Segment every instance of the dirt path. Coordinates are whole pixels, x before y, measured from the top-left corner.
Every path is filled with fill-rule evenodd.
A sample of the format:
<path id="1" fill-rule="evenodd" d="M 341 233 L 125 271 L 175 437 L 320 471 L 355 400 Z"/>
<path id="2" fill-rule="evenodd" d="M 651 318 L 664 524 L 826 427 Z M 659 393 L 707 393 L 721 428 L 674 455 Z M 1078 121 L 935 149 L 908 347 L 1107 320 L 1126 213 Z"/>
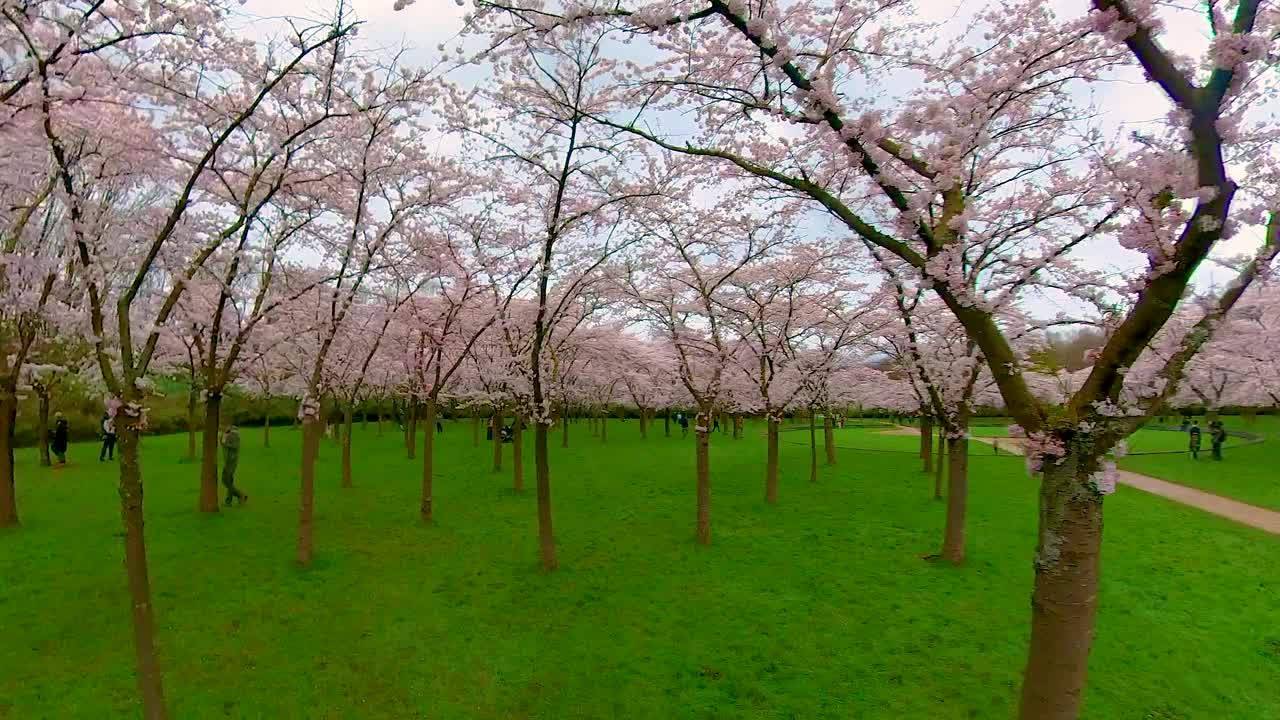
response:
<path id="1" fill-rule="evenodd" d="M 1280 535 L 1280 513 L 1175 483 L 1121 469 L 1117 480 L 1122 484 L 1256 528 L 1275 534 Z M 997 444 L 1000 449 L 1013 454 L 1022 455 L 1021 439 L 1004 437 L 993 438 L 985 437 L 971 437 L 972 440 L 988 444 Z M 901 426 L 896 434 L 918 435 L 918 429 Z"/>

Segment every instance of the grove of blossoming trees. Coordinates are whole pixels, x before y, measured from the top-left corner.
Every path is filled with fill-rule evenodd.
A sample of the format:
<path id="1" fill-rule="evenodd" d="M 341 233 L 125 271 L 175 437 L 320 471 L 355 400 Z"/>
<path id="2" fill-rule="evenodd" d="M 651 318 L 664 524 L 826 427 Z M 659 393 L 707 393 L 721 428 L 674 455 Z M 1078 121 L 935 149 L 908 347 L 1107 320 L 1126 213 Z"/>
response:
<path id="1" fill-rule="evenodd" d="M 811 483 L 819 479 L 817 416 L 822 415 L 827 465 L 837 463 L 833 417 L 854 404 L 920 415 L 923 470 L 931 470 L 935 424 L 948 461 L 942 559 L 965 562 L 969 420 L 978 406 L 1003 406 L 1027 433 L 1028 466 L 1040 476 L 1040 517 L 1021 718 L 1078 718 L 1095 624 L 1104 497 L 1115 489 L 1113 449 L 1164 405 L 1280 405 L 1277 344 L 1246 339 L 1280 332 L 1280 291 L 1267 280 L 1280 245 L 1280 167 L 1274 147 L 1280 8 L 1264 0 L 1223 0 L 1195 13 L 1152 0 L 1014 0 L 931 23 L 907 0 L 506 0 L 478 0 L 465 21 L 463 63 L 430 72 L 361 43 L 349 4 L 339 1 L 326 22 L 284 21 L 269 41 L 238 35 L 235 4 L 221 0 L 0 0 L 0 423 L 0 528 L 19 524 L 12 440 L 20 392 L 34 388 L 44 424 L 53 378 L 84 373 L 101 386 L 120 437 L 119 485 L 139 687 L 147 719 L 167 718 L 146 557 L 140 440 L 153 376 L 178 376 L 189 386 L 191 454 L 203 403 L 201 466 L 191 485 L 199 512 L 217 512 L 218 436 L 231 390 L 296 400 L 302 432 L 296 562 L 305 569 L 315 557 L 315 469 L 326 422 L 341 416 L 342 492 L 356 492 L 354 414 L 392 398 L 403 411 L 407 455 L 422 451 L 417 521 L 436 522 L 436 420 L 466 412 L 493 425 L 493 471 L 502 470 L 504 418 L 512 415 L 512 490 L 524 491 L 524 428 L 532 428 L 540 567 L 558 569 L 549 438 L 557 422 L 566 448 L 573 416 L 592 416 L 602 444 L 615 408 L 635 409 L 646 442 L 655 416 L 693 409 L 690 517 L 696 542 L 710 545 L 713 424 L 764 417 L 763 502 L 780 503 L 780 426 L 793 412 L 807 415 Z M 1107 135 L 1090 98 L 1134 78 L 1155 87 L 1165 103 L 1140 133 Z M 1086 370 L 1045 375 L 1034 361 L 1055 326 L 1094 326 L 1105 340 Z M 1191 298 L 1197 268 L 1227 241 L 1246 255 L 1221 259 L 1234 273 L 1226 286 Z M 1212 38 L 1196 56 L 1167 47 L 1166 26 L 1205 22 Z M 1100 248 L 1142 265 L 1135 273 L 1103 273 L 1089 257 Z M 1035 311 L 1046 296 L 1073 309 L 1050 319 Z M 454 70 L 475 65 L 486 75 L 470 83 Z"/>

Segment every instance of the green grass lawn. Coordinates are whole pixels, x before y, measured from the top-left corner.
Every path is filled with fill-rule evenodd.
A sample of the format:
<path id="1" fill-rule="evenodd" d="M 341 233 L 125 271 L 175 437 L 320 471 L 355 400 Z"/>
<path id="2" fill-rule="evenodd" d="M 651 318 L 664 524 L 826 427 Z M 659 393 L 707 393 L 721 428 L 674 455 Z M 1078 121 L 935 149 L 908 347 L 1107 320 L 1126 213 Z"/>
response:
<path id="1" fill-rule="evenodd" d="M 1027 635 L 1037 499 L 1019 459 L 973 452 L 968 566 L 957 569 L 924 563 L 919 556 L 938 549 L 944 510 L 912 454 L 916 440 L 851 429 L 840 433 L 841 463 L 809 486 L 804 432 L 785 436 L 780 505 L 762 502 L 764 446 L 756 426 L 739 442 L 718 434 L 713 441 L 713 545 L 694 544 L 693 439 L 637 438 L 637 423 L 612 423 L 607 449 L 578 423 L 570 450 L 552 449 L 555 519 L 562 571 L 538 573 L 531 452 L 527 493 L 513 494 L 508 473 L 489 473 L 489 445 L 473 450 L 468 429 L 451 425 L 440 440 L 436 526 L 418 524 L 419 461 L 408 461 L 395 434 L 357 433 L 354 489 L 339 488 L 338 447 L 326 441 L 317 486 L 317 562 L 308 572 L 295 568 L 298 435 L 282 429 L 268 451 L 247 431 L 240 481 L 252 504 L 208 517 L 196 514 L 196 466 L 175 462 L 186 442 L 182 436 L 146 438 L 144 450 L 149 544 L 161 656 L 173 718 L 432 718 L 799 718 L 1008 719 L 1014 712 Z M 1097 720 L 1280 720 L 1280 539 L 1123 487 L 1108 501 L 1104 577 L 1085 716 Z M 0 537 L 0 719 L 138 718 L 114 472 L 79 445 L 67 470 L 39 470 L 30 451 L 19 454 L 22 528 Z"/>

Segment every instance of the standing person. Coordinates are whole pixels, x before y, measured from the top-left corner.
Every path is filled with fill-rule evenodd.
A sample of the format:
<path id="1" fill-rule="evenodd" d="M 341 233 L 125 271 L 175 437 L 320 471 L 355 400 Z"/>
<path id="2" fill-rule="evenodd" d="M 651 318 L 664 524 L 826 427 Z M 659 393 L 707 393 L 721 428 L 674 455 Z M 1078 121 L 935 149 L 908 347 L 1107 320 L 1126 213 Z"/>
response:
<path id="1" fill-rule="evenodd" d="M 689 422 L 687 415 L 682 412 L 678 416 L 678 423 L 681 427 L 682 437 L 687 437 Z"/>
<path id="2" fill-rule="evenodd" d="M 240 439 L 237 427 L 232 423 L 223 435 L 222 444 L 224 451 L 224 463 L 222 475 L 222 483 L 225 487 L 227 492 L 225 503 L 229 507 L 234 499 L 238 499 L 241 506 L 247 502 L 248 496 L 240 491 L 235 486 L 235 474 L 238 464 L 240 448 Z"/>
<path id="3" fill-rule="evenodd" d="M 1188 431 L 1189 435 L 1189 450 L 1194 460 L 1198 460 L 1198 455 L 1201 445 L 1202 432 L 1197 420 L 1192 422 Z"/>
<path id="4" fill-rule="evenodd" d="M 1223 459 L 1222 450 L 1223 445 L 1227 436 L 1224 425 L 1221 420 L 1216 420 L 1211 423 L 1210 428 L 1212 459 L 1219 462 Z"/>
<path id="5" fill-rule="evenodd" d="M 100 462 L 114 459 L 114 450 L 117 440 L 113 419 L 110 414 L 104 412 L 100 424 L 103 442 L 100 452 Z"/>
<path id="6" fill-rule="evenodd" d="M 51 446 L 51 450 L 57 458 L 59 467 L 66 465 L 66 455 L 68 447 L 69 435 L 69 430 L 67 421 L 61 412 L 56 412 Z"/>

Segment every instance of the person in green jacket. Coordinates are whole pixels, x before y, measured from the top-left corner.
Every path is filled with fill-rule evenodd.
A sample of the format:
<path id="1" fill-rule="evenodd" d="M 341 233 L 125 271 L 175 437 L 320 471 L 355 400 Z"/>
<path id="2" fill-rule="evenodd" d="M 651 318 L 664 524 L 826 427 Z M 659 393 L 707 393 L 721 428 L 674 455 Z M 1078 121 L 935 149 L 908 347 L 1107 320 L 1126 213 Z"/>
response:
<path id="1" fill-rule="evenodd" d="M 229 507 L 232 503 L 233 499 L 237 499 L 242 506 L 247 502 L 248 496 L 235 487 L 235 474 L 238 464 L 240 449 L 240 437 L 236 426 L 232 425 L 223 433 L 222 444 L 224 452 L 222 478 L 222 483 L 225 487 L 227 492 L 225 503 Z"/>

